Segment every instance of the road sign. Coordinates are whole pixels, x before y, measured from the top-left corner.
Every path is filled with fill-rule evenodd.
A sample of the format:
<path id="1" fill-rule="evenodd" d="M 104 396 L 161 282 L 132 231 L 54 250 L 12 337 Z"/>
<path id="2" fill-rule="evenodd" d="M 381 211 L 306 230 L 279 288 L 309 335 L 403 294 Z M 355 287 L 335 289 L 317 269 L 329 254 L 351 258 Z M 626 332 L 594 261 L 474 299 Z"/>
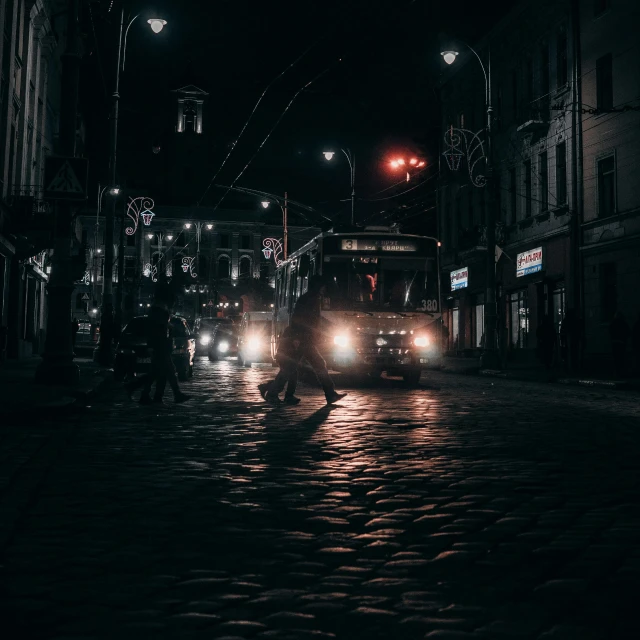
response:
<path id="1" fill-rule="evenodd" d="M 211 300 L 209 300 L 207 304 L 207 306 L 211 306 L 210 307 L 214 305 L 213 301 Z"/>
<path id="2" fill-rule="evenodd" d="M 82 300 L 84 300 L 88 301 L 90 298 L 88 294 L 89 293 L 84 293 L 84 296 L 83 294 Z"/>
<path id="3" fill-rule="evenodd" d="M 84 200 L 87 196 L 88 163 L 87 159 L 70 157 L 48 156 L 45 163 L 45 198 L 71 200 Z"/>

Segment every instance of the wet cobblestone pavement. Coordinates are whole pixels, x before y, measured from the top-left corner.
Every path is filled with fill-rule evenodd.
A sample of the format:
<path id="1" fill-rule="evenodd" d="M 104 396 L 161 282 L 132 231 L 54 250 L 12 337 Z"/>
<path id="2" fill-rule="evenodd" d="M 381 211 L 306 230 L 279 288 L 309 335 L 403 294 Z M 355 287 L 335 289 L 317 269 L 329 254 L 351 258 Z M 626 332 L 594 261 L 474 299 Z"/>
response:
<path id="1" fill-rule="evenodd" d="M 127 399 L 122 390 L 108 391 L 89 410 L 65 423 L 0 428 L 0 624 L 4 638 L 205 638 L 308 639 L 343 638 L 525 639 L 556 640 L 635 637 L 636 592 L 640 577 L 640 396 L 617 391 L 598 391 L 434 373 L 424 377 L 420 389 L 407 389 L 399 382 L 383 380 L 366 388 L 352 388 L 344 401 L 329 410 L 319 389 L 302 386 L 303 404 L 275 409 L 264 404 L 255 386 L 273 375 L 271 367 L 242 369 L 233 363 L 198 360 L 195 378 L 182 387 L 195 398 L 182 406 L 143 407 Z"/>

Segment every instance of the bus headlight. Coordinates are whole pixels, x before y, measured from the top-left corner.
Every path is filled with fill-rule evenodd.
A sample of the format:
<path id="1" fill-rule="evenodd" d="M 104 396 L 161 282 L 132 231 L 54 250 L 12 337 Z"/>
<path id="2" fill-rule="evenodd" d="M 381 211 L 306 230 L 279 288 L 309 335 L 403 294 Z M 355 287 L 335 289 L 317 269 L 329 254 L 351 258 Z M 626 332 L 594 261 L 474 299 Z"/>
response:
<path id="1" fill-rule="evenodd" d="M 338 346 L 339 347 L 347 347 L 350 341 L 348 336 L 344 335 L 338 335 L 334 337 L 334 344 Z"/>
<path id="2" fill-rule="evenodd" d="M 211 334 L 204 334 L 200 336 L 200 344 L 203 346 L 207 346 L 210 342 L 211 338 Z"/>
<path id="3" fill-rule="evenodd" d="M 221 341 L 218 345 L 218 350 L 223 353 L 226 353 L 229 349 L 229 343 L 225 341 Z"/>
<path id="4" fill-rule="evenodd" d="M 420 347 L 427 347 L 430 343 L 430 339 L 426 336 L 419 336 L 414 339 L 414 342 L 415 346 Z"/>
<path id="5" fill-rule="evenodd" d="M 247 340 L 247 349 L 253 351 L 257 351 L 261 346 L 261 340 L 257 337 L 252 337 Z"/>

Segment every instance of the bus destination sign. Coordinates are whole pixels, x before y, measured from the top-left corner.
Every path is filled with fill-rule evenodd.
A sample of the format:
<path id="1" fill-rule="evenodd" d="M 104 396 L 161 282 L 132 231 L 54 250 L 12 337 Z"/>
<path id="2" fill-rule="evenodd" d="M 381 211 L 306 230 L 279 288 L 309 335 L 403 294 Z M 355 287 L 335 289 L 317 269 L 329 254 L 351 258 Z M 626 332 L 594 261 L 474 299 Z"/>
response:
<path id="1" fill-rule="evenodd" d="M 341 249 L 344 251 L 372 251 L 395 252 L 414 252 L 418 250 L 418 246 L 414 241 L 407 239 L 392 239 L 388 238 L 380 239 L 359 238 L 355 239 L 341 239 Z"/>

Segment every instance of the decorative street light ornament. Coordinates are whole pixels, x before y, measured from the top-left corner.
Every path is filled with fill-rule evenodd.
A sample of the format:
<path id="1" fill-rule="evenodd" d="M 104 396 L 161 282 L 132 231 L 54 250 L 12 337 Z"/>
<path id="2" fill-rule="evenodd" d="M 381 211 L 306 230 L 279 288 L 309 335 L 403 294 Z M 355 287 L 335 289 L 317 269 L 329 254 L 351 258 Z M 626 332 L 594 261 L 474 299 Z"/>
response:
<path id="1" fill-rule="evenodd" d="M 466 156 L 469 175 L 470 180 L 475 187 L 484 187 L 487 183 L 486 175 L 479 171 L 478 163 L 484 163 L 486 167 L 487 158 L 484 149 L 484 145 L 480 137 L 484 130 L 484 128 L 475 133 L 469 130 L 450 127 L 445 133 L 444 140 L 446 149 L 443 153 L 447 161 L 447 165 L 451 171 L 456 171 L 459 169 L 463 156 Z"/>
<path id="2" fill-rule="evenodd" d="M 276 264 L 276 266 L 280 266 L 284 261 L 279 258 L 283 251 L 282 241 L 278 239 L 274 238 L 265 238 L 263 241 L 263 254 L 268 261 L 273 253 L 274 260 Z"/>
<path id="3" fill-rule="evenodd" d="M 143 223 L 147 226 L 149 225 L 153 216 L 152 210 L 154 206 L 154 201 L 150 198 L 143 196 L 130 199 L 127 205 L 127 216 L 130 218 L 132 226 L 125 227 L 125 234 L 132 237 L 136 232 L 139 224 L 139 220 L 141 213 L 143 216 Z M 146 222 L 144 217 L 145 215 L 149 216 L 149 222 Z"/>
<path id="4" fill-rule="evenodd" d="M 153 283 L 157 282 L 157 266 L 147 263 L 144 266 L 143 273 L 145 277 L 150 277 Z"/>
<path id="5" fill-rule="evenodd" d="M 142 212 L 141 217 L 142 215 L 143 222 L 145 226 L 149 226 L 155 214 L 151 211 L 147 210 L 147 211 Z"/>
<path id="6" fill-rule="evenodd" d="M 85 271 L 83 278 L 83 282 L 85 285 L 89 285 L 90 283 L 90 273 L 87 269 L 87 271 Z"/>
<path id="7" fill-rule="evenodd" d="M 197 278 L 197 274 L 193 269 L 193 265 L 196 257 L 182 257 L 182 269 L 184 273 L 190 272 L 190 274 L 193 278 Z"/>

